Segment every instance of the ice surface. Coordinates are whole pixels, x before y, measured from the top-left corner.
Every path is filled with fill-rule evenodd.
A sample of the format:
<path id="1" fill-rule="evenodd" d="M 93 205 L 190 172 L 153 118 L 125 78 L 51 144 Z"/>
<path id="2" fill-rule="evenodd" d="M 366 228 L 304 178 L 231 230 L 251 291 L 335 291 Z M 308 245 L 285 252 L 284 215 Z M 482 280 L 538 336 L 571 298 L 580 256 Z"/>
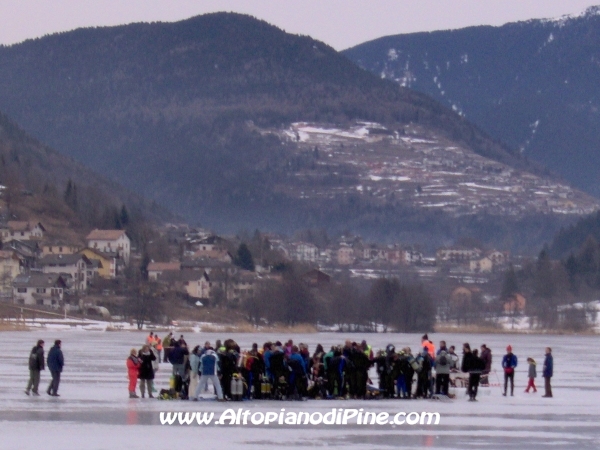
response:
<path id="1" fill-rule="evenodd" d="M 545 449 L 600 449 L 599 416 L 600 350 L 595 336 L 429 334 L 436 346 L 441 339 L 460 348 L 464 341 L 476 347 L 485 342 L 493 351 L 493 367 L 499 374 L 501 357 L 507 344 L 511 344 L 520 362 L 516 372 L 515 397 L 501 397 L 500 387 L 481 388 L 478 403 L 467 402 L 461 391 L 458 399 L 448 403 L 421 400 L 339 401 L 280 402 L 266 401 L 220 404 L 209 400 L 196 402 L 127 399 L 125 359 L 130 349 L 143 343 L 146 333 L 43 330 L 30 332 L 4 332 L 0 341 L 0 419 L 2 423 L 1 448 L 46 449 L 155 449 L 172 448 L 278 448 L 337 447 L 347 449 L 435 448 L 440 449 L 504 449 L 508 448 Z M 333 408 L 361 408 L 373 412 L 424 411 L 441 413 L 441 423 L 437 426 L 378 426 L 374 425 L 320 426 L 160 426 L 159 411 L 209 411 L 217 414 L 230 407 L 241 407 L 259 411 L 329 411 Z M 318 342 L 326 348 L 346 340 L 367 340 L 376 350 L 392 343 L 398 348 L 409 346 L 415 351 L 419 346 L 421 336 L 414 334 L 355 334 L 329 333 L 286 335 L 263 334 L 184 333 L 190 345 L 232 337 L 244 348 L 268 340 L 293 338 L 295 343 L 308 342 L 311 353 Z M 35 341 L 41 338 L 46 340 L 46 350 L 54 339 L 62 338 L 66 364 L 59 392 L 61 398 L 27 397 L 23 392 L 27 379 L 27 356 Z M 525 360 L 531 355 L 538 363 L 538 387 L 542 387 L 541 368 L 545 346 L 552 346 L 555 362 L 554 399 L 541 398 L 543 388 L 536 394 L 525 394 L 527 366 Z M 161 364 L 156 381 L 158 388 L 167 387 L 170 364 Z M 49 372 L 43 371 L 40 392 L 44 391 L 49 380 Z"/>

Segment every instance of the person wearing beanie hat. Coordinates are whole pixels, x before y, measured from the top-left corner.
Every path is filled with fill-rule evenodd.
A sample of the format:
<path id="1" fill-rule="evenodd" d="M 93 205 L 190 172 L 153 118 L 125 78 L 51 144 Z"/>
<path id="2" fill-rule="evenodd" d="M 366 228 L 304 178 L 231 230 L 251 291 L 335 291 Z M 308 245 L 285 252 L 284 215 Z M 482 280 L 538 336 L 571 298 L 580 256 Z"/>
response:
<path id="1" fill-rule="evenodd" d="M 514 394 L 514 371 L 518 364 L 517 356 L 512 353 L 512 346 L 508 345 L 506 349 L 507 352 L 504 356 L 502 360 L 502 365 L 504 372 L 504 389 L 503 396 L 506 396 L 507 394 L 508 381 L 510 380 L 511 390 L 511 396 L 515 395 Z"/>

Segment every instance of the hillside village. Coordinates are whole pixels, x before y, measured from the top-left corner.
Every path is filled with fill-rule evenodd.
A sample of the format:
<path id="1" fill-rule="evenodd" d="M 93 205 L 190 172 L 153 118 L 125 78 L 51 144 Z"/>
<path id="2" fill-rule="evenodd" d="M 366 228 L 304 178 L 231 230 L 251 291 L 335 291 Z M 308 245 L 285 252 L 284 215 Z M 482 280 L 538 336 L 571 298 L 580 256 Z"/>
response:
<path id="1" fill-rule="evenodd" d="M 287 194 L 305 199 L 334 198 L 338 195 L 354 193 L 384 202 L 402 202 L 418 209 L 439 210 L 454 216 L 462 216 L 483 213 L 495 216 L 510 216 L 519 217 L 534 213 L 585 215 L 597 210 L 600 206 L 597 200 L 568 186 L 541 176 L 525 172 L 485 157 L 414 124 L 396 130 L 387 128 L 379 123 L 359 122 L 343 127 L 317 123 L 293 123 L 290 128 L 282 131 L 272 131 L 285 140 L 298 144 L 298 155 L 304 157 L 296 174 L 296 184 L 287 183 Z M 324 177 L 331 179 L 331 183 L 317 183 Z"/>
<path id="2" fill-rule="evenodd" d="M 171 255 L 180 255 L 163 261 L 143 260 L 143 255 L 133 246 L 126 230 L 91 230 L 85 237 L 85 244 L 48 239 L 43 223 L 34 221 L 8 221 L 0 227 L 2 242 L 0 261 L 3 267 L 1 289 L 2 300 L 16 305 L 40 307 L 74 313 L 111 315 L 106 306 L 113 297 L 119 297 L 119 290 L 141 266 L 147 280 L 157 289 L 163 289 L 195 306 L 239 305 L 261 293 L 260 285 L 269 282 L 280 283 L 283 275 L 276 269 L 283 264 L 298 264 L 302 281 L 309 287 L 328 285 L 340 272 L 348 272 L 352 278 L 369 280 L 375 278 L 396 276 L 401 271 L 409 271 L 425 278 L 433 276 L 459 280 L 464 286 L 484 283 L 491 276 L 505 270 L 510 259 L 509 252 L 465 247 L 440 248 L 435 255 L 424 255 L 417 247 L 366 243 L 358 236 L 342 237 L 321 247 L 309 242 L 288 239 L 272 234 L 260 234 L 260 250 L 251 255 L 252 267 L 241 267 L 239 256 L 241 246 L 239 237 L 224 238 L 205 230 L 182 225 L 170 224 L 160 228 L 160 238 L 168 245 Z"/>

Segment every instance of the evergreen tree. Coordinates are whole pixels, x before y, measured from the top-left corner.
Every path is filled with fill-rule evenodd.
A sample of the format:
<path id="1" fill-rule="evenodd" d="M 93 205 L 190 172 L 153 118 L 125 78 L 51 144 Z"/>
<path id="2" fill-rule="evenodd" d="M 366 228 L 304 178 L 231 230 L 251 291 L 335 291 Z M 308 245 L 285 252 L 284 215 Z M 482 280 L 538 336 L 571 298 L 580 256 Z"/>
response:
<path id="1" fill-rule="evenodd" d="M 113 216 L 114 218 L 114 228 L 117 229 L 123 229 L 123 226 L 121 220 L 121 216 L 116 208 L 115 208 Z"/>
<path id="2" fill-rule="evenodd" d="M 253 258 L 251 253 L 248 247 L 245 243 L 241 243 L 238 249 L 236 257 L 234 263 L 243 269 L 251 271 L 255 271 L 255 266 Z"/>
<path id="3" fill-rule="evenodd" d="M 71 210 L 76 212 L 78 209 L 77 188 L 75 184 L 69 179 L 63 196 L 64 200 L 67 205 Z"/>
<path id="4" fill-rule="evenodd" d="M 126 228 L 129 223 L 130 219 L 129 218 L 129 214 L 127 210 L 125 205 L 122 205 L 121 211 L 120 214 L 120 221 L 122 226 Z"/>
<path id="5" fill-rule="evenodd" d="M 519 289 L 517 277 L 514 268 L 512 264 L 510 264 L 509 267 L 505 273 L 504 278 L 501 295 L 501 302 L 503 303 L 518 293 Z"/>

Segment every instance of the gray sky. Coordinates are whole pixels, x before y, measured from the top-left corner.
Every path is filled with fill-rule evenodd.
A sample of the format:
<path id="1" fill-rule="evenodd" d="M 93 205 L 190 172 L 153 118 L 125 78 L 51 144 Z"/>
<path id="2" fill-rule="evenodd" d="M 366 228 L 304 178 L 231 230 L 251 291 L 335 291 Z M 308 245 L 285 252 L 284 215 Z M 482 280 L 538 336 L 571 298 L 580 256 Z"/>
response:
<path id="1" fill-rule="evenodd" d="M 0 0 L 0 44 L 10 44 L 56 32 L 70 30 L 81 27 L 117 25 L 134 22 L 165 21 L 176 21 L 209 12 L 222 11 L 232 11 L 249 14 L 273 24 L 291 33 L 309 35 L 330 45 L 339 50 L 386 35 L 462 27 L 481 24 L 500 25 L 508 22 L 538 18 L 550 18 L 568 14 L 578 14 L 597 0 L 368 0 L 147 0 Z"/>

